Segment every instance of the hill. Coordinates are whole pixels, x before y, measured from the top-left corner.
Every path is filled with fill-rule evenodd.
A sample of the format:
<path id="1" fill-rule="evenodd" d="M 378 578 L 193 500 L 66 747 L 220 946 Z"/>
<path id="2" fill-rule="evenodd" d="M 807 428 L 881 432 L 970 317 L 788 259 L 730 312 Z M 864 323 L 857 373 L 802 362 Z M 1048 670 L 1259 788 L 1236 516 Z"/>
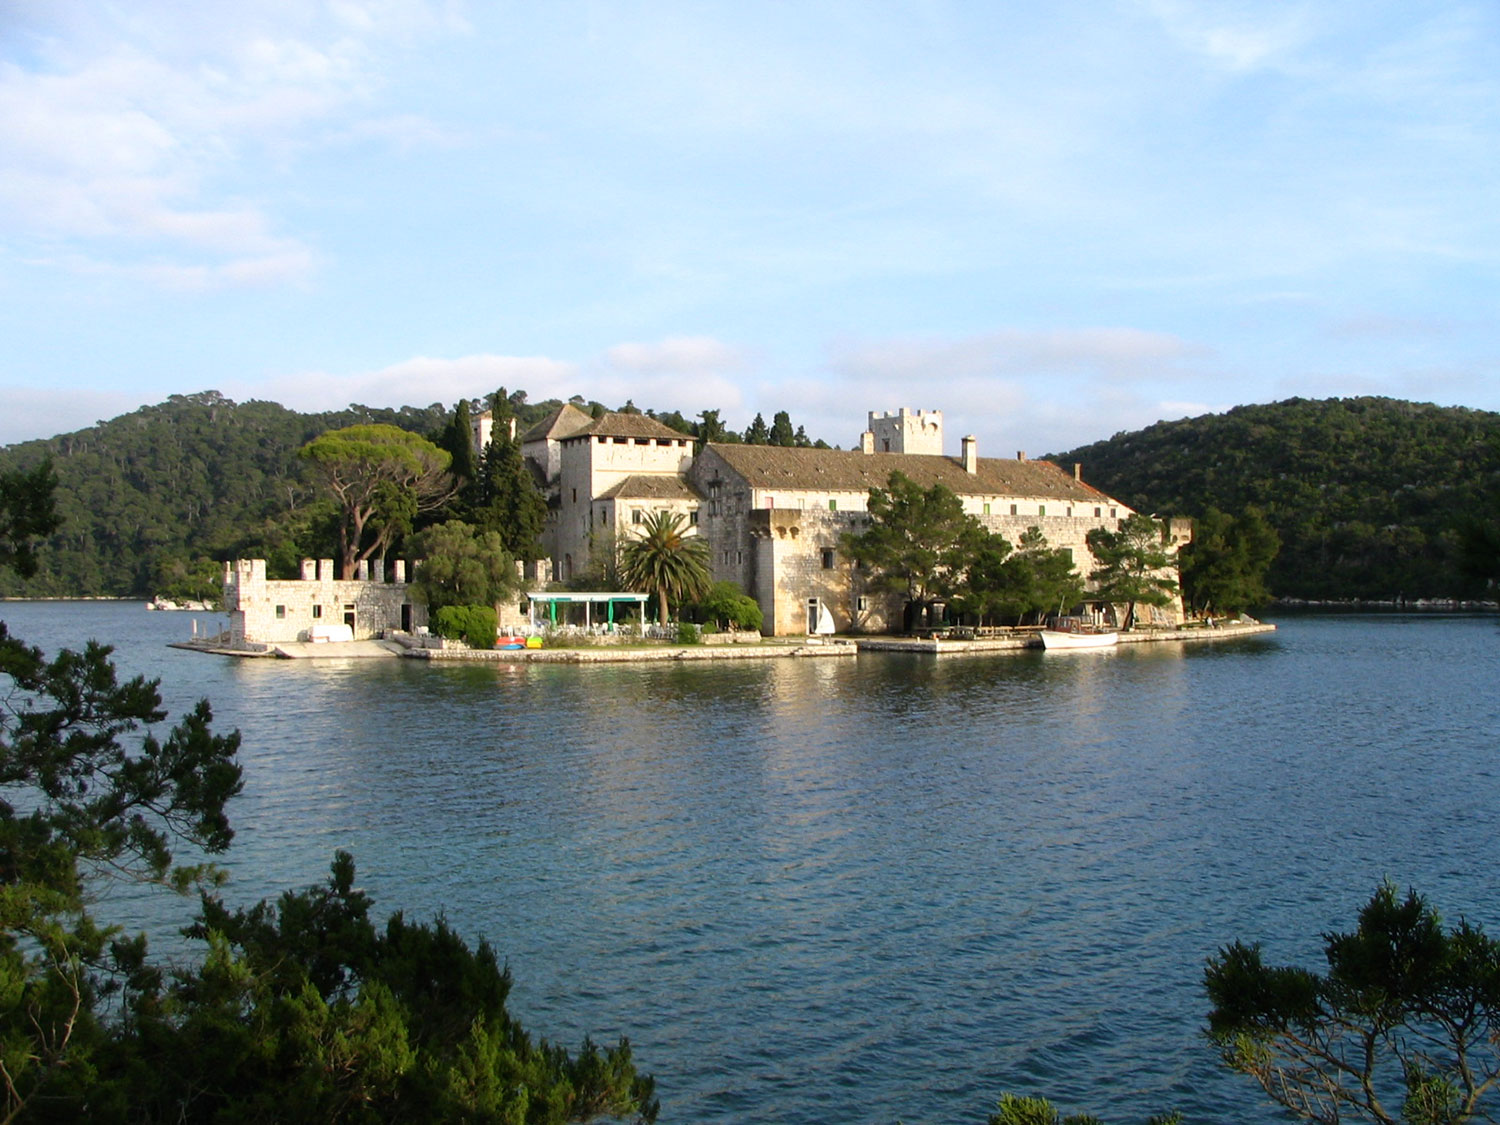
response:
<path id="1" fill-rule="evenodd" d="M 40 551 L 40 571 L 31 581 L 7 571 L 0 575 L 0 596 L 211 596 L 218 587 L 218 567 L 207 560 L 265 556 L 271 573 L 292 576 L 300 557 L 329 557 L 337 537 L 333 510 L 307 480 L 296 451 L 321 432 L 358 423 L 387 423 L 434 438 L 450 422 L 452 411 L 437 403 L 427 407 L 375 408 L 355 404 L 344 410 L 303 414 L 268 401 L 235 402 L 214 391 L 180 395 L 80 431 L 0 448 L 0 470 L 29 469 L 50 457 L 58 480 L 56 500 L 63 527 Z M 524 390 L 507 395 L 521 433 L 562 405 L 560 399 L 530 403 Z M 812 444 L 782 413 L 771 428 L 758 416 L 743 440 L 777 441 L 777 428 L 786 425 L 786 444 Z M 673 428 L 698 436 L 701 427 L 676 412 L 644 412 Z M 598 417 L 606 406 L 575 396 L 572 402 Z M 725 433 L 712 410 L 716 440 L 740 440 L 739 434 Z"/>
<path id="2" fill-rule="evenodd" d="M 63 528 L 41 551 L 41 570 L 29 583 L 6 573 L 2 592 L 9 596 L 113 595 L 143 596 L 163 585 L 163 576 L 183 571 L 195 558 L 212 557 L 256 541 L 293 547 L 300 516 L 311 520 L 317 513 L 312 490 L 303 482 L 296 450 L 319 432 L 359 422 L 382 422 L 425 433 L 437 430 L 448 416 L 440 406 L 394 410 L 353 406 L 341 411 L 301 414 L 269 402 L 235 403 L 214 391 L 171 398 L 81 431 L 0 448 L 0 469 L 29 468 L 50 456 L 59 482 L 55 497 Z"/>
<path id="3" fill-rule="evenodd" d="M 1284 544 L 1269 579 L 1277 596 L 1317 599 L 1475 596 L 1484 588 L 1462 570 L 1460 535 L 1468 521 L 1494 518 L 1500 491 L 1500 413 L 1371 397 L 1321 400 L 1293 399 L 1155 425 L 1048 457 L 1062 464 L 1083 463 L 1086 480 L 1140 510 L 1166 515 L 1200 516 L 1210 507 L 1234 513 L 1256 505 L 1280 534 Z"/>

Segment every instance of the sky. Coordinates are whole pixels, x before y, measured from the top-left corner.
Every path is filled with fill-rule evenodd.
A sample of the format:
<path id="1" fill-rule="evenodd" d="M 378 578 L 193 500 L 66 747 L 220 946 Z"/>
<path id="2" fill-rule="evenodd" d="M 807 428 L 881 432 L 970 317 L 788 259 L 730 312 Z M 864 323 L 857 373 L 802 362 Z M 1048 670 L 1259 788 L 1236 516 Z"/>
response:
<path id="1" fill-rule="evenodd" d="M 1500 411 L 1500 5 L 1484 2 L 1095 0 L 618 2 L 464 3 L 459 0 L 91 0 L 0 0 L 0 444 L 65 433 L 169 397 L 207 390 L 309 410 L 457 402 L 504 388 L 695 414 L 713 408 L 734 429 L 783 409 L 813 437 L 854 445 L 869 410 L 941 409 L 949 453 L 973 433 L 983 455 L 1054 452 L 1154 423 L 1260 401 L 1374 394 Z"/>

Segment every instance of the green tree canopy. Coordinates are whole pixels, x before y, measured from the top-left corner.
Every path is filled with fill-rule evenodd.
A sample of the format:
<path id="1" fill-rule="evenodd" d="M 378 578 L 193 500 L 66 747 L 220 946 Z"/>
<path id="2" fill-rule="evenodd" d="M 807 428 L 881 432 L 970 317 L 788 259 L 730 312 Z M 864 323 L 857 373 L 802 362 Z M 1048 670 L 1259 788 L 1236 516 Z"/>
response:
<path id="1" fill-rule="evenodd" d="M 483 605 L 492 607 L 515 596 L 520 589 L 515 564 L 500 535 L 494 531 L 482 531 L 472 525 L 454 520 L 427 528 L 413 539 L 413 550 L 421 557 L 412 581 L 412 592 L 433 610 L 448 606 Z"/>
<path id="2" fill-rule="evenodd" d="M 10 567 L 27 578 L 35 573 L 37 566 L 35 541 L 54 533 L 61 523 L 56 511 L 54 497 L 57 482 L 51 461 L 45 459 L 32 469 L 0 472 L 0 567 Z"/>
<path id="3" fill-rule="evenodd" d="M 750 425 L 744 433 L 744 444 L 764 445 L 769 444 L 770 431 L 765 422 L 762 414 L 758 412 Z"/>
<path id="4" fill-rule="evenodd" d="M 530 561 L 541 557 L 541 541 L 547 514 L 546 502 L 523 458 L 519 436 L 512 436 L 514 420 L 510 401 L 503 387 L 491 398 L 493 430 L 479 467 L 479 487 L 476 499 L 475 522 L 484 529 L 499 534 L 507 551 L 515 558 Z"/>
<path id="5" fill-rule="evenodd" d="M 709 547 L 700 537 L 688 534 L 683 515 L 664 511 L 648 512 L 639 526 L 639 534 L 620 545 L 621 574 L 630 589 L 650 594 L 657 599 L 660 624 L 666 625 L 669 619 L 669 602 L 680 602 L 703 597 L 710 589 Z"/>
<path id="6" fill-rule="evenodd" d="M 773 420 L 768 436 L 768 444 L 775 446 L 791 447 L 796 445 L 796 434 L 792 426 L 789 413 L 785 411 L 779 411 L 774 415 Z"/>
<path id="7" fill-rule="evenodd" d="M 1252 507 L 1236 518 L 1211 507 L 1195 522 L 1193 541 L 1180 551 L 1179 560 L 1184 599 L 1192 610 L 1200 614 L 1241 612 L 1266 604 L 1272 599 L 1265 579 L 1280 547 L 1280 539 L 1258 510 Z"/>
<path id="8" fill-rule="evenodd" d="M 982 613 L 1025 620 L 1027 616 L 1059 612 L 1082 601 L 1084 596 L 1084 581 L 1074 566 L 1071 552 L 1064 548 L 1050 548 L 1040 528 L 1033 526 L 1023 533 L 1015 550 L 1001 537 L 991 534 L 982 539 L 971 566 L 964 596 L 966 605 L 971 599 Z"/>
<path id="9" fill-rule="evenodd" d="M 472 485 L 478 475 L 478 460 L 474 451 L 473 424 L 470 402 L 463 398 L 456 404 L 452 416 L 440 432 L 436 444 L 451 456 L 450 471 L 460 491 Z"/>
<path id="10" fill-rule="evenodd" d="M 890 475 L 886 489 L 870 489 L 868 504 L 871 526 L 860 535 L 845 535 L 844 551 L 873 568 L 875 586 L 904 594 L 908 602 L 923 606 L 961 591 L 978 545 L 985 534 L 977 520 L 964 512 L 960 498 L 941 483 L 925 490 L 897 470 Z"/>
<path id="11" fill-rule="evenodd" d="M 416 514 L 438 508 L 452 492 L 451 456 L 423 437 L 390 425 L 355 425 L 319 435 L 302 448 L 301 454 L 339 505 L 342 513 L 339 546 L 343 576 L 352 576 L 358 561 L 385 553 L 398 536 L 409 529 Z"/>
<path id="12" fill-rule="evenodd" d="M 720 410 L 702 410 L 699 415 L 700 421 L 696 428 L 697 438 L 701 444 L 725 442 L 728 437 L 726 429 L 720 418 Z"/>
<path id="13" fill-rule="evenodd" d="M 1135 512 L 1122 523 L 1118 531 L 1096 528 L 1087 533 L 1087 543 L 1098 565 L 1090 574 L 1096 596 L 1103 601 L 1128 605 L 1123 628 L 1133 628 L 1137 604 L 1164 606 L 1170 604 L 1178 584 L 1170 575 L 1174 560 L 1165 546 L 1161 524 L 1149 516 Z"/>

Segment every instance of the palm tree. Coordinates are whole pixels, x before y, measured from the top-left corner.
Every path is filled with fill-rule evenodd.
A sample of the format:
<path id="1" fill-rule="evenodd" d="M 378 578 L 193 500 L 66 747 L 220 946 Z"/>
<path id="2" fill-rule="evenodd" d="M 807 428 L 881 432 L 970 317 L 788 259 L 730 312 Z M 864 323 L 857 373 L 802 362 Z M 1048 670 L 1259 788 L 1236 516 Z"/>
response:
<path id="1" fill-rule="evenodd" d="M 668 599 L 683 600 L 705 597 L 711 587 L 708 546 L 701 538 L 687 534 L 682 514 L 658 511 L 647 514 L 640 525 L 640 534 L 624 543 L 620 550 L 621 575 L 629 588 L 654 595 L 658 603 L 660 624 L 668 623 Z"/>

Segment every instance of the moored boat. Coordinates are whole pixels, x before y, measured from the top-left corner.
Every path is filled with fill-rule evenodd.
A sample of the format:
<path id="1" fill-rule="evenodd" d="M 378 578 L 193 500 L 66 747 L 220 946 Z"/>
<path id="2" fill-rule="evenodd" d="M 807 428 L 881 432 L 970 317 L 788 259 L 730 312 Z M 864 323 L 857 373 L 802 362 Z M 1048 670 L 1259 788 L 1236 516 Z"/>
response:
<path id="1" fill-rule="evenodd" d="M 1079 618 L 1064 617 L 1057 619 L 1051 627 L 1040 630 L 1044 648 L 1050 650 L 1100 649 L 1114 646 L 1118 641 L 1119 634 L 1116 630 L 1087 622 Z"/>

